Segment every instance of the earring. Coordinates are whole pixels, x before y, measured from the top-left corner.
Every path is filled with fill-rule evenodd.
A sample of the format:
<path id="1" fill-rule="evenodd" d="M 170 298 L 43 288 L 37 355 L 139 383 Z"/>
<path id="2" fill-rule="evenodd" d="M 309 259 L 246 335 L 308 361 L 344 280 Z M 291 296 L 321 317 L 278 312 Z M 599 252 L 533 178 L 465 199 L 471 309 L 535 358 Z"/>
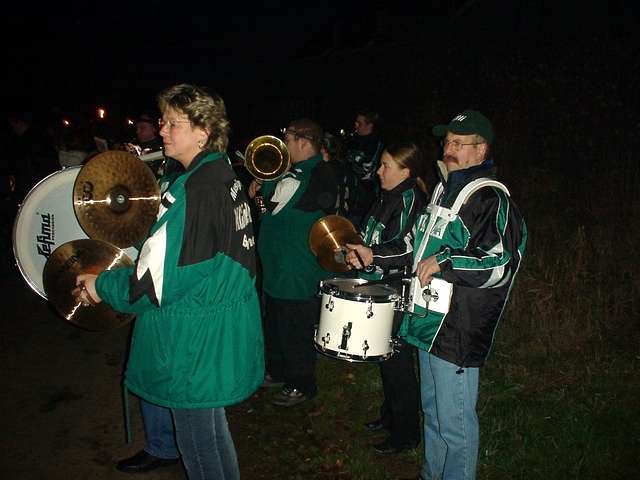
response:
<path id="1" fill-rule="evenodd" d="M 197 145 L 198 145 L 199 149 L 202 150 L 204 146 L 204 142 L 203 141 L 199 141 Z"/>

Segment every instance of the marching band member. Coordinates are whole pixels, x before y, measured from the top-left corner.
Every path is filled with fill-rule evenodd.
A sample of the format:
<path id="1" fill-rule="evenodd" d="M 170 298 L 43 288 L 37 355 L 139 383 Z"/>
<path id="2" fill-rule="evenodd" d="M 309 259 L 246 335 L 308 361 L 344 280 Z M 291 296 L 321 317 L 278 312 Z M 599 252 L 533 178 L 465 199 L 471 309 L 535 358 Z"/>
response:
<path id="1" fill-rule="evenodd" d="M 337 184 L 334 171 L 319 155 L 324 133 L 318 124 L 308 119 L 300 119 L 290 123 L 285 132 L 285 141 L 292 165 L 289 171 L 277 181 L 264 182 L 261 186 L 267 212 L 262 216 L 258 241 L 258 249 L 263 271 L 263 291 L 265 298 L 265 335 L 267 370 L 269 375 L 265 379 L 265 385 L 284 383 L 282 390 L 274 396 L 273 403 L 285 407 L 294 406 L 315 396 L 317 391 L 315 376 L 316 353 L 312 341 L 314 329 L 319 320 L 320 302 L 317 295 L 318 283 L 331 275 L 319 266 L 309 248 L 308 237 L 313 222 L 334 210 L 337 196 Z M 253 197 L 258 186 L 255 180 L 249 190 Z"/>
<path id="2" fill-rule="evenodd" d="M 408 238 L 413 224 L 424 204 L 424 197 L 416 182 L 422 171 L 422 156 L 414 143 L 400 143 L 391 146 L 384 150 L 381 157 L 381 164 L 377 172 L 380 181 L 381 193 L 364 220 L 362 236 L 365 244 L 374 254 L 385 249 L 385 244 Z M 415 448 L 420 442 L 418 385 L 414 365 L 414 347 L 399 339 L 396 351 L 390 358 L 379 364 L 383 387 L 384 397 L 379 418 L 365 424 L 365 430 L 372 432 L 386 429 L 390 434 L 383 442 L 373 446 L 374 451 L 379 454 L 391 454 Z M 370 280 L 382 279 L 387 272 L 378 267 L 371 273 L 360 273 L 360 277 Z M 361 267 L 352 249 L 347 255 L 347 261 L 357 267 Z M 393 333 L 395 334 L 402 318 L 402 312 L 395 312 Z"/>
<path id="3" fill-rule="evenodd" d="M 106 301 L 114 310 L 137 314 L 125 377 L 125 387 L 148 402 L 171 409 L 175 425 L 177 442 L 189 479 L 239 479 L 239 471 L 235 449 L 228 426 L 224 407 L 242 401 L 254 392 L 263 380 L 264 366 L 259 304 L 255 287 L 254 238 L 248 204 L 240 182 L 236 178 L 224 153 L 228 140 L 229 125 L 223 100 L 197 87 L 183 84 L 169 88 L 158 96 L 162 114 L 161 129 L 165 153 L 185 166 L 185 172 L 174 181 L 163 195 L 157 219 L 143 245 L 136 266 L 103 272 L 98 276 L 86 274 L 77 276 L 79 288 L 73 292 L 83 303 Z"/>

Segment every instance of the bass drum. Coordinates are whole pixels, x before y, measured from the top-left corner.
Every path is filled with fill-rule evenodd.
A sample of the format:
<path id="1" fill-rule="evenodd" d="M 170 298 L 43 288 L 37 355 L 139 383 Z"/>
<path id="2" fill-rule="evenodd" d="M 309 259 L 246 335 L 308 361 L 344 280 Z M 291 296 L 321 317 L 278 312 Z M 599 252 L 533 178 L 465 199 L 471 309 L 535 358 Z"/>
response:
<path id="1" fill-rule="evenodd" d="M 58 246 L 73 240 L 88 238 L 76 218 L 73 206 L 73 189 L 75 180 L 81 168 L 79 165 L 55 172 L 38 182 L 25 197 L 18 210 L 13 228 L 13 250 L 17 265 L 26 282 L 37 294 L 46 299 L 43 283 L 43 273 L 45 264 L 50 255 Z M 138 251 L 132 247 L 123 250 L 134 262 L 138 255 Z"/>

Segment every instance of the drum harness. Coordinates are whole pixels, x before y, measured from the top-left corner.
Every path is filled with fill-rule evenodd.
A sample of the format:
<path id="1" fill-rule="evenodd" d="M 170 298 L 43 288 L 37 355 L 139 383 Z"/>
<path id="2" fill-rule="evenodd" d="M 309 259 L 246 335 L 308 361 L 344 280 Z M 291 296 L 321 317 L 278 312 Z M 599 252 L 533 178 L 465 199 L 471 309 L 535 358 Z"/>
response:
<path id="1" fill-rule="evenodd" d="M 442 238 L 448 224 L 457 218 L 459 210 L 476 191 L 485 187 L 494 187 L 504 191 L 509 197 L 510 194 L 506 186 L 499 181 L 483 177 L 474 180 L 467 184 L 458 194 L 451 208 L 447 208 L 437 204 L 441 200 L 444 187 L 442 182 L 438 183 L 426 208 L 429 218 L 424 235 L 414 257 L 413 270 L 414 274 L 427 246 L 430 237 Z M 412 309 L 417 305 L 426 309 L 425 314 L 419 314 L 414 311 L 407 311 L 411 316 L 426 317 L 429 310 L 444 314 L 448 313 L 453 289 L 453 284 L 440 278 L 433 278 L 429 285 L 421 287 L 417 276 L 412 276 L 411 281 L 409 303 Z"/>

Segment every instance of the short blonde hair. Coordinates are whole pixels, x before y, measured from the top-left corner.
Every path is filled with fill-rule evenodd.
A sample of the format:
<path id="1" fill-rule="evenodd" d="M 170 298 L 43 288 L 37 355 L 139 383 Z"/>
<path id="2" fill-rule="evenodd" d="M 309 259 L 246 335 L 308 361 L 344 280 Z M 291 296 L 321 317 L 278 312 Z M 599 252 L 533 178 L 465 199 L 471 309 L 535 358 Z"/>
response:
<path id="1" fill-rule="evenodd" d="M 169 108 L 186 114 L 190 122 L 208 132 L 208 138 L 202 150 L 221 152 L 225 152 L 229 141 L 230 123 L 227 118 L 226 109 L 223 99 L 215 93 L 210 93 L 203 88 L 187 84 L 180 84 L 168 88 L 158 95 L 158 104 L 160 111 L 164 113 Z"/>

